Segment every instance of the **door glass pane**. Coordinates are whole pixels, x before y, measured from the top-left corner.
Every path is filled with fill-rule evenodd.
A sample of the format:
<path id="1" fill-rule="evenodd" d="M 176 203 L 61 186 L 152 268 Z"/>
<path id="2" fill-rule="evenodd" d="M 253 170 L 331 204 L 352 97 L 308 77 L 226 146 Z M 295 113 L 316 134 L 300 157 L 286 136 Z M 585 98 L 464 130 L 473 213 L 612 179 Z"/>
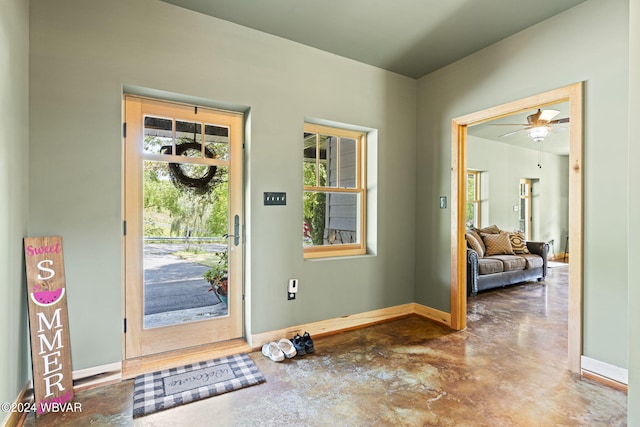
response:
<path id="1" fill-rule="evenodd" d="M 205 142 L 207 151 L 206 156 L 218 159 L 229 159 L 229 130 L 227 127 L 223 127 L 210 124 L 205 124 Z"/>
<path id="2" fill-rule="evenodd" d="M 350 193 L 336 193 L 304 191 L 304 208 L 303 243 L 305 247 L 324 245 L 349 244 L 359 243 L 358 227 L 359 215 L 358 210 L 360 194 Z"/>
<path id="3" fill-rule="evenodd" d="M 143 149 L 145 153 L 149 153 L 156 154 L 169 152 L 172 150 L 173 138 L 173 121 L 170 119 L 148 116 L 144 117 L 144 134 Z"/>
<path id="4" fill-rule="evenodd" d="M 228 244 L 226 236 L 228 232 L 228 168 L 183 163 L 179 164 L 144 160 L 143 195 L 144 299 L 144 328 L 150 328 L 201 320 L 228 315 L 226 289 L 227 269 L 226 265 Z"/>
<path id="5" fill-rule="evenodd" d="M 176 120 L 176 154 L 191 157 L 202 157 L 202 125 L 199 123 Z"/>

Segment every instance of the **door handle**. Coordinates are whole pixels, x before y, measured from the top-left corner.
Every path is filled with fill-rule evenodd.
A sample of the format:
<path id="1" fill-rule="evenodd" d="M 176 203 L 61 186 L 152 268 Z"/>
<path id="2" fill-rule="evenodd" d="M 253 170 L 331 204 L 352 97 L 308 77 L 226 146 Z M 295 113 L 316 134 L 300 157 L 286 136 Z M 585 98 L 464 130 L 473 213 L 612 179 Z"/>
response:
<path id="1" fill-rule="evenodd" d="M 234 217 L 234 245 L 237 246 L 239 245 L 240 237 L 240 232 L 239 215 L 236 214 Z"/>

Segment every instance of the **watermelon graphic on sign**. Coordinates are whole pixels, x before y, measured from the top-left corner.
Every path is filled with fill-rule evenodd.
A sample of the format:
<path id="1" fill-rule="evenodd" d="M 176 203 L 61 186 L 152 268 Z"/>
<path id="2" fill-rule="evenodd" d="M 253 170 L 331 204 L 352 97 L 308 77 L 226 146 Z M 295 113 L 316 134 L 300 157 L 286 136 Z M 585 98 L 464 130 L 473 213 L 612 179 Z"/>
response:
<path id="1" fill-rule="evenodd" d="M 34 285 L 34 291 L 30 295 L 32 300 L 36 305 L 44 307 L 51 306 L 58 302 L 63 297 L 65 289 L 61 288 L 52 291 L 45 289 L 40 288 L 38 285 Z"/>

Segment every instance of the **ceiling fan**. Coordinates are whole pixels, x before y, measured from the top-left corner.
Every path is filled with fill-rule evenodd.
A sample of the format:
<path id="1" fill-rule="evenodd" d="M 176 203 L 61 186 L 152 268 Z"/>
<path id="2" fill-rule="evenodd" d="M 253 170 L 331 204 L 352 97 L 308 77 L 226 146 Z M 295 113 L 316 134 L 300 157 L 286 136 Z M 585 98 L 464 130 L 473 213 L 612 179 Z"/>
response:
<path id="1" fill-rule="evenodd" d="M 534 142 L 542 142 L 556 126 L 560 124 L 569 123 L 569 117 L 553 120 L 561 111 L 550 109 L 546 110 L 538 109 L 536 113 L 527 116 L 528 124 L 501 124 L 499 125 L 519 126 L 523 126 L 523 128 L 500 135 L 500 137 L 506 137 L 521 132 L 527 132 L 527 134 Z"/>

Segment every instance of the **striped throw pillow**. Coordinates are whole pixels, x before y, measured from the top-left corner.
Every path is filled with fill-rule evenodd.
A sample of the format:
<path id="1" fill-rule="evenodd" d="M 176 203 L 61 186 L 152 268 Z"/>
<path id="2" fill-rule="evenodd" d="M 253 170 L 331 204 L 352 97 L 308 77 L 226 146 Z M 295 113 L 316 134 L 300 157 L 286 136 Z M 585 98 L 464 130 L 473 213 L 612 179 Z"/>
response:
<path id="1" fill-rule="evenodd" d="M 530 253 L 527 247 L 525 237 L 523 232 L 517 230 L 513 232 L 508 233 L 511 245 L 514 253 L 517 254 L 528 254 Z"/>

